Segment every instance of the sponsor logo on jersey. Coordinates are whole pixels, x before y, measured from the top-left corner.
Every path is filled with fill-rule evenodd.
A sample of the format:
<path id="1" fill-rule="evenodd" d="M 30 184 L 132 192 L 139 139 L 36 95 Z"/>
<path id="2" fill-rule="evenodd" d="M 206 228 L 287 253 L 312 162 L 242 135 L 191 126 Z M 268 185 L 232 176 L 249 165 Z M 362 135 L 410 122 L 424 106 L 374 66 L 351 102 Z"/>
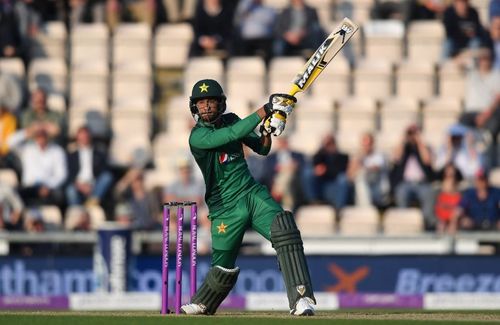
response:
<path id="1" fill-rule="evenodd" d="M 219 163 L 222 164 L 227 164 L 239 158 L 240 156 L 240 154 L 228 154 L 224 152 L 221 152 L 219 156 Z"/>

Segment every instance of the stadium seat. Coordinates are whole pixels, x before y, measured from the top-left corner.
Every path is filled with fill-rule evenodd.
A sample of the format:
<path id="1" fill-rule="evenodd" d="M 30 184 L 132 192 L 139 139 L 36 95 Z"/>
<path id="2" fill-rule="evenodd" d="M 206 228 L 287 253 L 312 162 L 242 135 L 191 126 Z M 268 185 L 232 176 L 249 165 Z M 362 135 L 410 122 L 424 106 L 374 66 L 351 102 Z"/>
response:
<path id="1" fill-rule="evenodd" d="M 50 109 L 61 113 L 64 114 L 66 113 L 66 102 L 64 96 L 57 94 L 53 93 L 48 95 L 47 100 L 47 104 Z"/>
<path id="2" fill-rule="evenodd" d="M 345 207 L 341 212 L 339 224 L 339 230 L 340 234 L 345 235 L 375 235 L 378 233 L 379 223 L 379 217 L 377 209 L 373 207 L 353 207 Z"/>
<path id="3" fill-rule="evenodd" d="M 408 126 L 412 124 L 420 125 L 419 106 L 418 102 L 414 99 L 397 97 L 391 97 L 381 102 L 380 119 L 380 132 L 385 133 L 389 136 L 397 137 L 395 138 L 400 139 Z"/>
<path id="4" fill-rule="evenodd" d="M 433 96 L 435 93 L 435 84 L 434 67 L 430 62 L 413 60 L 411 61 L 404 61 L 399 64 L 396 75 L 396 94 L 401 97 L 424 99 Z"/>
<path id="5" fill-rule="evenodd" d="M 435 146 L 441 143 L 445 140 L 445 134 L 450 126 L 458 121 L 462 108 L 461 101 L 456 98 L 433 97 L 423 102 L 423 131 L 425 139 L 431 142 L 431 145 Z"/>
<path id="6" fill-rule="evenodd" d="M 151 161 L 152 156 L 149 138 L 143 135 L 135 134 L 131 136 L 121 134 L 113 137 L 110 146 L 110 165 L 123 168 L 132 166 L 143 167 Z"/>
<path id="7" fill-rule="evenodd" d="M 384 213 L 383 220 L 383 227 L 385 235 L 416 235 L 422 233 L 424 229 L 424 220 L 423 215 L 421 210 L 417 208 L 390 208 Z"/>
<path id="8" fill-rule="evenodd" d="M 111 109 L 111 127 L 114 136 L 122 136 L 132 138 L 136 136 L 146 138 L 150 136 L 151 128 L 151 115 L 150 110 L 146 110 L 140 107 L 126 106 L 119 109 Z"/>
<path id="9" fill-rule="evenodd" d="M 402 21 L 396 20 L 373 20 L 367 21 L 363 24 L 363 32 L 365 40 L 365 58 L 383 59 L 382 58 L 392 63 L 400 61 L 403 55 L 403 47 L 404 25 Z"/>
<path id="10" fill-rule="evenodd" d="M 350 135 L 360 134 L 368 131 L 372 131 L 376 130 L 376 102 L 372 99 L 358 96 L 356 97 L 350 97 L 343 100 L 339 101 L 338 109 L 337 113 L 338 117 L 338 132 L 344 133 L 350 130 Z"/>
<path id="11" fill-rule="evenodd" d="M 151 191 L 157 189 L 161 190 L 161 193 L 163 193 L 163 189 L 169 184 L 176 180 L 177 171 L 174 165 L 170 168 L 166 169 L 149 169 L 145 171 L 144 175 L 144 179 L 145 187 L 147 191 Z"/>
<path id="12" fill-rule="evenodd" d="M 304 66 L 305 62 L 304 58 L 297 56 L 292 57 L 277 57 L 273 58 L 270 62 L 268 75 L 269 83 L 269 93 L 280 93 L 287 92 L 291 87 L 292 81 L 294 80 L 295 76 L 300 70 Z"/>
<path id="13" fill-rule="evenodd" d="M 71 103 L 79 103 L 96 102 L 97 98 L 105 102 L 104 106 L 107 107 L 107 103 L 109 96 L 109 75 L 108 66 L 100 65 L 93 66 L 87 65 L 82 69 L 73 68 L 71 74 L 71 81 L 70 85 Z"/>
<path id="14" fill-rule="evenodd" d="M 25 70 L 24 65 L 21 59 L 19 58 L 1 58 L 0 61 L 0 71 L 4 73 L 7 73 L 17 78 L 18 81 L 24 81 L 25 77 Z"/>
<path id="15" fill-rule="evenodd" d="M 288 1 L 286 0 L 264 0 L 263 3 L 268 6 L 272 7 L 279 11 L 288 5 Z"/>
<path id="16" fill-rule="evenodd" d="M 328 0 L 307 0 L 307 4 L 315 8 L 317 12 L 319 20 L 321 26 L 325 27 L 331 25 L 332 19 L 332 1 Z M 331 31 L 327 30 L 327 34 L 331 33 L 329 32 Z"/>
<path id="17" fill-rule="evenodd" d="M 60 228 L 63 226 L 62 221 L 62 216 L 61 211 L 58 206 L 54 205 L 41 205 L 40 207 L 39 205 L 39 210 L 42 216 L 43 221 L 51 226 L 56 228 Z"/>
<path id="18" fill-rule="evenodd" d="M 94 23 L 90 24 L 78 24 L 72 28 L 71 37 L 71 67 L 80 66 L 85 66 L 89 63 L 99 62 L 103 64 L 107 67 L 109 60 L 109 45 L 110 35 L 109 30 L 104 23 Z"/>
<path id="19" fill-rule="evenodd" d="M 188 60 L 189 49 L 193 38 L 193 33 L 192 26 L 187 23 L 182 23 L 178 24 L 163 24 L 157 27 L 154 39 L 154 66 L 161 68 L 183 68 L 186 64 Z"/>
<path id="20" fill-rule="evenodd" d="M 242 119 L 247 116 L 251 113 L 257 109 L 255 108 L 250 108 L 249 100 L 244 98 L 241 98 L 237 96 L 233 96 L 228 98 L 227 103 L 227 108 L 226 112 L 232 112 L 239 116 Z M 259 108 L 262 104 L 261 102 L 260 105 L 255 105 Z M 190 115 L 190 119 L 192 120 L 192 118 Z"/>
<path id="21" fill-rule="evenodd" d="M 135 61 L 137 62 L 127 64 L 126 66 L 115 66 L 112 78 L 112 102 L 116 103 L 122 101 L 127 101 L 139 97 L 152 98 L 152 73 L 150 65 L 144 61 Z"/>
<path id="22" fill-rule="evenodd" d="M 345 98 L 346 96 L 350 96 L 351 92 L 351 73 L 349 63 L 345 57 L 339 53 L 330 63 L 327 67 L 316 80 L 311 90 L 313 96 L 318 98 L 337 99 Z"/>
<path id="23" fill-rule="evenodd" d="M 28 74 L 29 78 L 29 86 L 31 90 L 39 86 L 43 87 L 50 93 L 55 92 L 66 96 L 67 84 L 67 68 L 63 59 L 53 58 L 39 58 L 31 61 Z"/>
<path id="24" fill-rule="evenodd" d="M 190 127 L 193 125 L 194 121 L 189 109 L 188 104 L 188 99 L 184 96 L 175 96 L 170 98 L 167 102 L 166 107 L 166 111 L 164 128 L 168 133 L 174 134 L 177 132 L 181 132 L 185 133 L 190 131 Z"/>
<path id="25" fill-rule="evenodd" d="M 499 187 L 500 187 L 500 167 L 497 167 L 490 171 L 489 176 L 489 182 L 492 186 Z"/>
<path id="26" fill-rule="evenodd" d="M 65 211 L 64 226 L 65 230 L 74 230 L 75 227 L 82 213 L 88 213 L 90 220 L 90 227 L 92 230 L 96 230 L 106 221 L 106 217 L 103 208 L 98 205 L 90 205 L 85 207 L 79 206 L 71 206 Z"/>
<path id="27" fill-rule="evenodd" d="M 463 99 L 465 92 L 465 72 L 450 59 L 442 64 L 439 68 L 439 78 L 438 76 L 439 84 L 439 90 L 438 94 L 443 97 L 454 97 L 459 99 Z"/>
<path id="28" fill-rule="evenodd" d="M 135 64 L 135 62 L 140 61 L 151 62 L 151 43 L 152 35 L 150 27 L 145 23 L 124 23 L 119 25 L 118 25 L 114 32 L 114 35 L 112 40 L 113 48 L 113 65 L 121 69 L 129 64 Z"/>
<path id="29" fill-rule="evenodd" d="M 380 59 L 366 59 L 360 61 L 354 71 L 353 77 L 354 91 L 354 96 L 369 97 L 369 98 L 380 99 L 385 98 L 392 95 L 393 91 L 393 86 L 392 65 L 388 60 Z"/>
<path id="30" fill-rule="evenodd" d="M 266 73 L 266 69 L 264 61 L 262 58 L 256 56 L 254 57 L 237 57 L 229 59 L 227 65 L 227 90 L 228 98 L 232 99 L 236 97 L 249 100 L 265 96 L 266 84 L 265 79 Z"/>
<path id="31" fill-rule="evenodd" d="M 10 187 L 15 188 L 18 186 L 18 179 L 16 174 L 14 170 L 10 169 L 0 169 L 0 183 L 6 185 Z"/>
<path id="32" fill-rule="evenodd" d="M 321 134 L 313 133 L 308 130 L 300 131 L 302 132 L 296 131 L 290 132 L 289 129 L 285 129 L 285 135 L 288 134 L 289 144 L 290 142 L 290 147 L 306 155 L 311 156 L 315 154 L 319 148 L 322 138 L 327 134 Z"/>
<path id="33" fill-rule="evenodd" d="M 335 124 L 335 119 L 333 103 L 332 101 L 324 98 L 305 97 L 297 103 L 296 108 L 291 116 L 292 127 L 294 131 L 302 133 L 308 132 L 317 136 L 321 136 L 323 134 L 334 132 Z"/>
<path id="34" fill-rule="evenodd" d="M 345 1 L 340 3 L 344 5 L 345 6 L 351 6 L 353 20 L 359 24 L 363 24 L 368 21 L 370 20 L 370 13 L 372 9 L 373 3 L 374 5 L 374 0 L 357 0 L 355 1 Z"/>
<path id="35" fill-rule="evenodd" d="M 94 137 L 107 138 L 110 134 L 108 115 L 107 111 L 102 111 L 98 109 L 86 108 L 82 108 L 71 106 L 68 113 L 69 115 L 69 127 L 68 136 L 74 137 L 78 128 L 84 125 L 88 125 Z"/>
<path id="36" fill-rule="evenodd" d="M 62 21 L 51 21 L 46 23 L 45 23 L 31 40 L 30 49 L 30 54 L 32 58 L 55 58 L 64 60 L 66 57 L 66 45 L 67 33 L 65 25 Z"/>
<path id="37" fill-rule="evenodd" d="M 192 58 L 187 62 L 187 65 L 184 71 L 184 93 L 187 97 L 191 94 L 191 91 L 194 84 L 201 79 L 212 79 L 216 80 L 224 87 L 225 84 L 224 79 L 224 69 L 223 64 L 221 59 L 214 57 L 198 57 Z"/>
<path id="38" fill-rule="evenodd" d="M 407 32 L 408 56 L 409 60 L 425 60 L 430 63 L 438 63 L 441 57 L 443 50 L 443 44 L 445 37 L 445 30 L 442 22 L 438 20 L 425 20 L 421 21 L 414 21 L 409 24 Z"/>
<path id="39" fill-rule="evenodd" d="M 334 235 L 336 223 L 335 216 L 335 210 L 330 205 L 311 205 L 309 206 L 301 206 L 296 213 L 296 219 L 297 225 L 303 236 L 321 236 Z"/>

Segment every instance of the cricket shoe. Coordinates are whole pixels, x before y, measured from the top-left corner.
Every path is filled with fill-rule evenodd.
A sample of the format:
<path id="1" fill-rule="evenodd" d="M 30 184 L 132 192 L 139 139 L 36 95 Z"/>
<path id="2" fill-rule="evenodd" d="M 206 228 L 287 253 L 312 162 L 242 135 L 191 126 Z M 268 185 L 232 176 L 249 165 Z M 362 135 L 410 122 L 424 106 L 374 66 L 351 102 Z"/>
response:
<path id="1" fill-rule="evenodd" d="M 314 302 L 311 298 L 307 297 L 303 297 L 298 300 L 295 306 L 295 308 L 290 311 L 290 314 L 298 316 L 313 316 L 314 314 L 314 306 L 315 306 Z"/>
<path id="2" fill-rule="evenodd" d="M 182 306 L 181 307 L 181 311 L 183 314 L 192 315 L 199 315 L 206 314 L 206 308 L 204 305 L 200 304 L 190 303 L 191 304 L 186 304 Z"/>

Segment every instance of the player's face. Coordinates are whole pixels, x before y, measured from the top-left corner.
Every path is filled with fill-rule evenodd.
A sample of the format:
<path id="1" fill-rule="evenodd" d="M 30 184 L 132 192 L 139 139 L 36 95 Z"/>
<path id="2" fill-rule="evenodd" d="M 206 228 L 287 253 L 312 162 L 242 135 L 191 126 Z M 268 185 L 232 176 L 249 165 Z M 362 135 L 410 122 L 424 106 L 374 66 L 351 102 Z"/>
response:
<path id="1" fill-rule="evenodd" d="M 198 109 L 200 118 L 204 121 L 206 122 L 210 122 L 214 121 L 218 114 L 218 106 L 219 102 L 217 99 L 213 98 L 207 98 L 205 99 L 201 99 L 196 102 L 196 105 Z"/>

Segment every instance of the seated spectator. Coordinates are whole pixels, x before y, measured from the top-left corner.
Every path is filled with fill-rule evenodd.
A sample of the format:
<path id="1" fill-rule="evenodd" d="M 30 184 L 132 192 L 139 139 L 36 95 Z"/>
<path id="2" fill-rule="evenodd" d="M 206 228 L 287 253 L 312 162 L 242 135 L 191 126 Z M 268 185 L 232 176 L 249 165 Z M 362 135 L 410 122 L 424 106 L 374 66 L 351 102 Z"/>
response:
<path id="1" fill-rule="evenodd" d="M 108 167 L 107 156 L 104 152 L 93 146 L 91 133 L 87 126 L 81 126 L 76 133 L 76 148 L 67 154 L 68 174 L 68 184 L 66 188 L 66 197 L 68 205 L 95 204 L 100 204 L 111 186 L 113 181 L 113 177 Z"/>
<path id="2" fill-rule="evenodd" d="M 456 212 L 456 216 L 459 217 L 459 229 L 468 230 L 500 230 L 500 189 L 489 185 L 487 172 L 481 171 L 476 175 L 475 187 L 465 190 L 460 201 L 460 205 Z"/>
<path id="3" fill-rule="evenodd" d="M 448 136 L 445 144 L 438 150 L 434 166 L 437 171 L 444 169 L 450 163 L 454 165 L 460 172 L 463 177 L 468 181 L 473 181 L 476 174 L 479 170 L 483 168 L 481 158 L 475 147 L 472 139 L 473 135 L 469 132 L 467 128 L 459 124 L 450 126 L 448 133 Z"/>
<path id="4" fill-rule="evenodd" d="M 289 145 L 289 142 L 286 136 L 276 138 L 274 146 L 275 150 L 264 159 L 264 173 L 263 177 L 264 183 L 268 188 L 273 198 L 283 206 L 287 210 L 295 211 L 301 205 L 305 203 L 303 190 L 305 182 L 306 158 L 302 153 L 292 150 Z"/>
<path id="5" fill-rule="evenodd" d="M 40 128 L 44 129 L 51 139 L 61 140 L 63 124 L 63 117 L 57 112 L 50 110 L 47 104 L 47 92 L 41 88 L 37 88 L 31 92 L 31 107 L 23 112 L 21 119 L 21 128 L 25 129 L 33 127 L 40 129 Z"/>
<path id="6" fill-rule="evenodd" d="M 276 13 L 274 9 L 265 5 L 262 0 L 241 0 L 236 9 L 234 24 L 237 31 L 234 49 L 234 54 L 243 56 L 260 55 L 268 62 L 272 55 L 271 50 L 272 46 L 274 26 Z"/>
<path id="7" fill-rule="evenodd" d="M 0 168 L 10 168 L 16 171 L 16 174 L 19 176 L 21 172 L 21 168 L 20 163 L 18 158 L 10 149 L 8 142 L 8 140 L 12 134 L 14 134 L 16 130 L 17 120 L 15 116 L 0 98 Z"/>
<path id="8" fill-rule="evenodd" d="M 208 253 L 210 249 L 210 245 L 209 241 L 210 237 L 211 222 L 208 218 L 208 209 L 204 202 L 205 185 L 202 180 L 195 177 L 192 163 L 189 157 L 180 157 L 177 162 L 177 179 L 173 182 L 164 188 L 163 197 L 163 202 L 182 202 L 191 201 L 197 203 L 198 211 L 197 217 L 198 225 L 199 251 L 201 254 Z M 175 210 L 171 210 L 171 229 L 177 229 L 177 215 Z M 184 218 L 184 227 L 190 227 L 190 212 L 186 212 Z"/>
<path id="9" fill-rule="evenodd" d="M 234 7 L 234 3 L 225 2 L 218 0 L 203 0 L 198 2 L 193 23 L 194 37 L 189 56 L 218 55 L 225 57 L 228 54 L 231 47 L 233 25 Z"/>
<path id="10" fill-rule="evenodd" d="M 363 206 L 372 205 L 381 208 L 389 204 L 390 187 L 389 178 L 389 163 L 387 157 L 381 152 L 376 150 L 374 136 L 370 133 L 364 133 L 361 138 L 361 147 L 358 154 L 351 161 L 349 165 L 349 178 L 354 180 L 355 184 L 355 202 L 357 206 Z"/>
<path id="11" fill-rule="evenodd" d="M 46 204 L 54 204 L 60 206 L 64 203 L 64 197 L 63 186 L 67 176 L 67 168 L 64 150 L 58 145 L 50 141 L 46 129 L 37 125 L 30 127 L 30 128 L 18 131 L 9 138 L 9 145 L 17 151 L 21 161 L 22 167 L 22 173 L 20 195 L 27 205 Z"/>
<path id="12" fill-rule="evenodd" d="M 446 33 L 446 38 L 444 52 L 444 57 L 446 58 L 455 57 L 467 48 L 478 48 L 485 39 L 485 33 L 480 21 L 478 11 L 470 5 L 469 0 L 453 0 L 451 5 L 444 11 L 443 18 L 443 22 Z"/>
<path id="13" fill-rule="evenodd" d="M 130 222 L 131 228 L 138 230 L 151 230 L 159 227 L 160 207 L 159 201 L 155 194 L 146 190 L 144 182 L 144 174 L 142 169 L 136 168 L 131 168 L 126 173 L 118 182 L 115 187 L 115 197 L 119 203 L 128 205 L 131 211 L 131 220 Z"/>
<path id="14" fill-rule="evenodd" d="M 467 71 L 465 101 L 465 110 L 460 119 L 461 123 L 477 130 L 482 130 L 489 134 L 491 140 L 491 144 L 486 152 L 485 163 L 488 169 L 497 165 L 497 139 L 500 129 L 500 71 L 492 69 L 492 55 L 490 49 L 483 49 L 477 53 L 477 64 Z"/>
<path id="15" fill-rule="evenodd" d="M 317 153 L 313 156 L 312 163 L 312 177 L 308 177 L 309 181 L 307 188 L 308 195 L 310 196 L 310 202 L 319 201 L 324 201 L 333 206 L 339 211 L 348 204 L 351 198 L 352 192 L 352 185 L 348 179 L 347 174 L 349 159 L 348 155 L 338 151 L 334 135 L 327 135 L 323 140 L 320 148 Z"/>
<path id="16" fill-rule="evenodd" d="M 288 6 L 284 8 L 277 18 L 275 33 L 274 50 L 274 56 L 280 56 L 301 55 L 304 50 L 314 51 L 321 43 L 326 36 L 320 25 L 318 16 L 316 10 L 306 4 L 304 0 L 290 0 Z"/>
<path id="17" fill-rule="evenodd" d="M 7 1 L 1 1 L 0 4 L 0 58 L 5 57 L 21 57 L 20 49 L 21 51 L 21 39 L 19 34 L 18 25 L 18 21 L 12 5 L 12 4 Z"/>
<path id="18" fill-rule="evenodd" d="M 371 18 L 377 20 L 393 19 L 402 20 L 404 12 L 404 5 L 406 4 L 401 1 L 381 0 L 374 0 L 374 3 L 371 9 Z"/>
<path id="19" fill-rule="evenodd" d="M 121 0 L 71 0 L 69 3 L 69 10 L 68 17 L 70 28 L 81 23 L 90 23 L 92 22 L 107 23 L 111 31 L 119 22 L 132 21 L 131 13 L 128 11 L 127 1 Z"/>
<path id="20" fill-rule="evenodd" d="M 462 178 L 460 171 L 451 163 L 449 163 L 443 167 L 440 177 L 438 177 L 441 182 L 440 188 L 437 194 L 434 209 L 437 221 L 436 229 L 438 233 L 445 234 L 443 233 L 454 234 L 456 230 L 456 220 L 454 220 L 454 214 L 461 200 L 461 194 L 457 187 Z"/>
<path id="21" fill-rule="evenodd" d="M 18 194 L 14 189 L 7 185 L 0 182 L 0 230 L 4 229 L 9 231 L 16 230 L 22 230 L 22 213 L 24 208 L 24 204 Z"/>
<path id="22" fill-rule="evenodd" d="M 493 16 L 490 23 L 489 30 L 489 37 L 490 37 L 488 46 L 491 50 L 494 58 L 493 63 L 493 69 L 499 72 L 500 68 L 500 14 L 497 16 Z"/>
<path id="23" fill-rule="evenodd" d="M 406 130 L 404 139 L 395 151 L 393 165 L 394 163 L 393 179 L 395 190 L 395 199 L 397 207 L 403 208 L 407 208 L 415 201 L 421 206 L 425 220 L 425 226 L 428 228 L 434 228 L 436 222 L 435 221 L 433 210 L 433 204 L 434 196 L 431 183 L 433 180 L 432 159 L 431 152 L 427 145 L 423 141 L 420 130 L 417 126 L 413 125 Z"/>

